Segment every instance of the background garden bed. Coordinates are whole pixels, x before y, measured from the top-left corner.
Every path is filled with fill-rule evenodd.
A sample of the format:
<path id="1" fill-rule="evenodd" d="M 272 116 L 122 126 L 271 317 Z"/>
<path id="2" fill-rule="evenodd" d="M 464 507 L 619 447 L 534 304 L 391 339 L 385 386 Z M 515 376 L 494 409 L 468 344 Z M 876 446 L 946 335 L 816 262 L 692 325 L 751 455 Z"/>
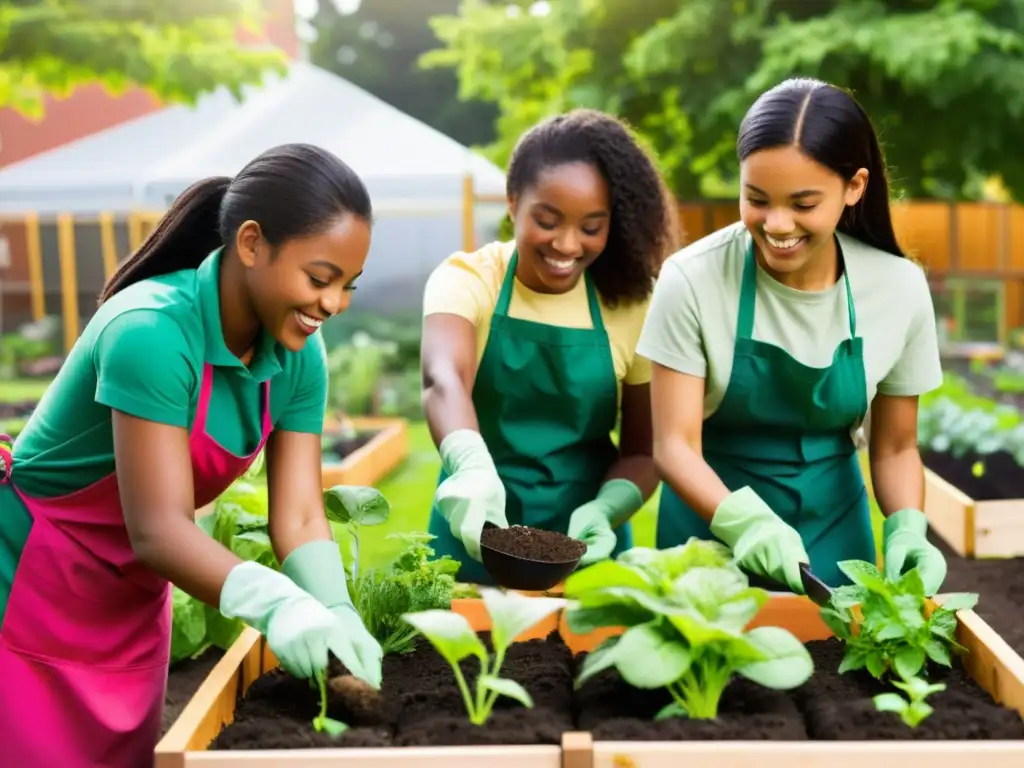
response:
<path id="1" fill-rule="evenodd" d="M 346 434 L 338 420 L 327 419 L 324 430 L 323 485 L 325 489 L 340 485 L 374 486 L 403 462 L 408 452 L 407 420 L 398 418 L 357 417 L 350 420 L 355 435 Z"/>

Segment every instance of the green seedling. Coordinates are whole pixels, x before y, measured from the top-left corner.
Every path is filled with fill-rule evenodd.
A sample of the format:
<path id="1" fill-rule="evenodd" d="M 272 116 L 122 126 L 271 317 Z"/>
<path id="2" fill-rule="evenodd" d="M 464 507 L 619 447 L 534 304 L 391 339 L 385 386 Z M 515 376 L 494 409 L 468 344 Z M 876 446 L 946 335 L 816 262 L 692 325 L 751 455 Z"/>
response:
<path id="1" fill-rule="evenodd" d="M 796 636 L 779 627 L 746 628 L 768 598 L 766 591 L 750 587 L 748 577 L 736 566 L 728 549 L 719 543 L 691 538 L 686 544 L 665 550 L 634 548 L 613 561 L 600 562 L 570 576 L 565 583 L 565 596 L 572 601 L 565 614 L 570 630 L 580 634 L 606 627 L 625 627 L 624 634 L 606 640 L 586 658 L 576 681 L 577 688 L 601 671 L 614 667 L 625 682 L 640 689 L 667 688 L 674 700 L 657 714 L 656 719 L 679 716 L 705 720 L 717 717 L 721 696 L 736 673 L 758 684 L 775 689 L 790 689 L 805 683 L 814 670 L 808 651 Z"/>
<path id="2" fill-rule="evenodd" d="M 346 575 L 350 588 L 350 593 L 355 601 L 360 578 L 359 565 L 359 531 L 362 526 L 372 526 L 382 524 L 388 519 L 390 512 L 390 504 L 380 491 L 371 487 L 338 485 L 323 491 L 323 497 L 326 516 L 331 524 L 344 527 L 347 537 L 346 555 L 344 562 Z"/>
<path id="3" fill-rule="evenodd" d="M 934 709 L 924 700 L 931 694 L 945 690 L 945 684 L 932 684 L 919 677 L 914 677 L 904 682 L 894 681 L 893 685 L 908 694 L 906 699 L 896 693 L 885 693 L 877 695 L 872 699 L 878 711 L 887 711 L 896 713 L 908 727 L 914 728 L 932 713 Z"/>
<path id="4" fill-rule="evenodd" d="M 894 673 L 899 679 L 908 680 L 920 676 L 928 660 L 946 667 L 951 667 L 951 653 L 963 653 L 967 650 L 954 639 L 957 626 L 956 611 L 973 608 L 979 596 L 972 593 L 958 593 L 946 595 L 930 616 L 926 616 L 926 597 L 923 583 L 916 569 L 912 569 L 894 581 L 887 580 L 874 564 L 854 560 L 837 563 L 853 584 L 836 588 L 828 606 L 822 608 L 821 615 L 836 637 L 845 644 L 845 653 L 839 668 L 840 673 L 865 669 L 879 681 Z"/>
<path id="5" fill-rule="evenodd" d="M 319 714 L 314 718 L 312 722 L 314 730 L 327 734 L 333 737 L 337 737 L 343 734 L 349 728 L 346 724 L 340 721 L 330 718 L 326 716 L 328 702 L 327 695 L 326 672 L 321 670 L 316 676 L 316 683 L 319 691 L 320 699 L 320 707 Z"/>
<path id="6" fill-rule="evenodd" d="M 464 616 L 451 611 L 436 609 L 404 614 L 403 618 L 428 640 L 451 667 L 465 704 L 469 720 L 473 725 L 483 725 L 488 719 L 499 695 L 514 699 L 527 708 L 533 708 L 533 701 L 528 692 L 516 681 L 498 676 L 507 651 L 516 637 L 565 605 L 565 599 L 549 597 L 529 597 L 513 592 L 505 592 L 492 588 L 480 587 L 481 596 L 491 619 L 491 641 L 494 651 L 492 656 Z M 459 663 L 468 657 L 474 657 L 480 662 L 480 672 L 471 691 Z"/>

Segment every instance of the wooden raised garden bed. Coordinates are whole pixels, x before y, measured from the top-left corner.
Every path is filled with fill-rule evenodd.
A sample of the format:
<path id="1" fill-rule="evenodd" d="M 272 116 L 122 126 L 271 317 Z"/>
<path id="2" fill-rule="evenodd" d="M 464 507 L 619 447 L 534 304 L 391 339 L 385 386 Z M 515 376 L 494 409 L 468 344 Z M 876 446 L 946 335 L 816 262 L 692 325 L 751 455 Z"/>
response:
<path id="1" fill-rule="evenodd" d="M 1008 558 L 1024 556 L 1024 498 L 997 498 L 976 500 L 931 469 L 925 468 L 926 484 L 924 510 L 930 525 L 954 551 L 965 558 Z M 991 465 L 986 471 L 994 471 Z"/>
<path id="2" fill-rule="evenodd" d="M 582 660 L 616 630 L 574 634 L 558 611 L 517 637 L 501 668 L 501 676 L 519 681 L 533 696 L 535 709 L 500 697 L 487 724 L 470 726 L 449 666 L 425 643 L 411 655 L 385 658 L 383 701 L 395 705 L 394 721 L 359 722 L 348 703 L 340 703 L 352 723 L 339 748 L 309 725 L 319 698 L 308 684 L 275 670 L 277 662 L 258 632 L 247 630 L 212 672 L 156 749 L 156 768 L 230 765 L 239 768 L 322 766 L 429 768 L 741 768 L 752 766 L 818 768 L 906 768 L 918 759 L 931 768 L 961 768 L 968 759 L 987 768 L 1020 768 L 1024 762 L 1024 663 L 973 611 L 959 611 L 956 637 L 968 653 L 940 678 L 949 688 L 933 696 L 934 713 L 914 730 L 903 724 L 894 713 L 877 711 L 870 696 L 885 689 L 863 670 L 837 674 L 842 647 L 822 620 L 819 608 L 804 597 L 772 595 L 749 626 L 786 628 L 807 646 L 816 665 L 810 680 L 793 690 L 769 690 L 737 676 L 725 691 L 717 720 L 691 720 L 682 716 L 656 721 L 653 715 L 670 699 L 664 688 L 640 691 L 625 684 L 612 666 L 573 690 L 573 680 Z M 481 600 L 456 600 L 451 605 L 479 633 L 491 626 Z"/>
<path id="3" fill-rule="evenodd" d="M 329 419 L 325 424 L 324 432 L 325 446 L 322 465 L 323 487 L 327 489 L 338 485 L 361 486 L 374 486 L 403 462 L 408 452 L 407 421 L 403 419 L 389 418 L 358 417 L 350 420 L 356 432 L 355 438 L 346 438 L 340 432 L 339 422 Z"/>

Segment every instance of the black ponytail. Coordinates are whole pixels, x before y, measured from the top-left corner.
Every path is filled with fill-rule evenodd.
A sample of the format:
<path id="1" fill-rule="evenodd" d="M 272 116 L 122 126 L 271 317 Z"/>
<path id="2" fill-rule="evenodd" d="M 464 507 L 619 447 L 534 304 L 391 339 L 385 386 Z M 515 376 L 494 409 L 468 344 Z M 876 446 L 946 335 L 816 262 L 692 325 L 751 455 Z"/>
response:
<path id="1" fill-rule="evenodd" d="M 104 286 L 99 298 L 100 305 L 126 287 L 145 279 L 185 269 L 198 267 L 208 254 L 222 244 L 219 229 L 220 209 L 231 179 L 227 177 L 212 177 L 194 183 L 180 195 L 137 251 L 125 260 Z"/>
<path id="2" fill-rule="evenodd" d="M 737 141 L 737 152 L 741 162 L 754 152 L 785 146 L 796 146 L 813 159 L 849 181 L 860 168 L 865 168 L 870 176 L 860 202 L 845 209 L 837 226 L 839 231 L 878 249 L 901 257 L 905 256 L 897 241 L 892 222 L 886 166 L 880 143 L 869 118 L 859 103 L 846 91 L 821 81 L 807 78 L 794 78 L 783 82 L 761 95 L 750 108 L 741 125 Z"/>
<path id="3" fill-rule="evenodd" d="M 356 173 L 332 153 L 310 144 L 286 144 L 267 150 L 249 163 L 235 178 L 213 177 L 196 182 L 181 194 L 138 250 L 125 261 L 105 285 L 99 299 L 100 305 L 123 289 L 139 281 L 184 269 L 195 269 L 215 249 L 232 242 L 242 224 L 250 220 L 259 223 L 264 238 L 275 248 L 294 238 L 315 235 L 331 226 L 340 215 L 351 214 L 371 223 L 372 207 L 367 189 Z"/>

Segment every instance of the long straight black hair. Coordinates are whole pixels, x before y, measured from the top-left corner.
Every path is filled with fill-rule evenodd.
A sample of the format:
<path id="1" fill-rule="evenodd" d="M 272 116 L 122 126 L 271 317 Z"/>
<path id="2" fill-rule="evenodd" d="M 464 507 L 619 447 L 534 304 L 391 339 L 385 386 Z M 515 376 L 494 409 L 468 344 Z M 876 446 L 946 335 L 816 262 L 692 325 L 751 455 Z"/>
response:
<path id="1" fill-rule="evenodd" d="M 811 78 L 794 78 L 783 82 L 761 95 L 749 109 L 740 126 L 737 141 L 737 153 L 741 162 L 754 152 L 785 146 L 796 146 L 814 160 L 849 181 L 860 168 L 867 169 L 869 176 L 864 194 L 856 205 L 846 207 L 836 227 L 839 231 L 878 249 L 901 257 L 905 256 L 897 241 L 892 223 L 886 167 L 880 143 L 869 117 L 851 94 L 835 86 Z"/>
<path id="2" fill-rule="evenodd" d="M 372 218 L 372 207 L 368 191 L 356 173 L 332 153 L 310 144 L 286 144 L 269 149 L 248 163 L 235 178 L 213 177 L 197 181 L 180 195 L 137 251 L 131 255 L 109 279 L 98 298 L 101 304 L 123 289 L 142 280 L 184 269 L 195 268 L 216 248 L 232 243 L 240 226 L 249 220 L 258 222 L 264 237 L 274 249 L 293 238 L 314 235 L 325 230 L 343 214 L 348 213 L 370 222 Z"/>

